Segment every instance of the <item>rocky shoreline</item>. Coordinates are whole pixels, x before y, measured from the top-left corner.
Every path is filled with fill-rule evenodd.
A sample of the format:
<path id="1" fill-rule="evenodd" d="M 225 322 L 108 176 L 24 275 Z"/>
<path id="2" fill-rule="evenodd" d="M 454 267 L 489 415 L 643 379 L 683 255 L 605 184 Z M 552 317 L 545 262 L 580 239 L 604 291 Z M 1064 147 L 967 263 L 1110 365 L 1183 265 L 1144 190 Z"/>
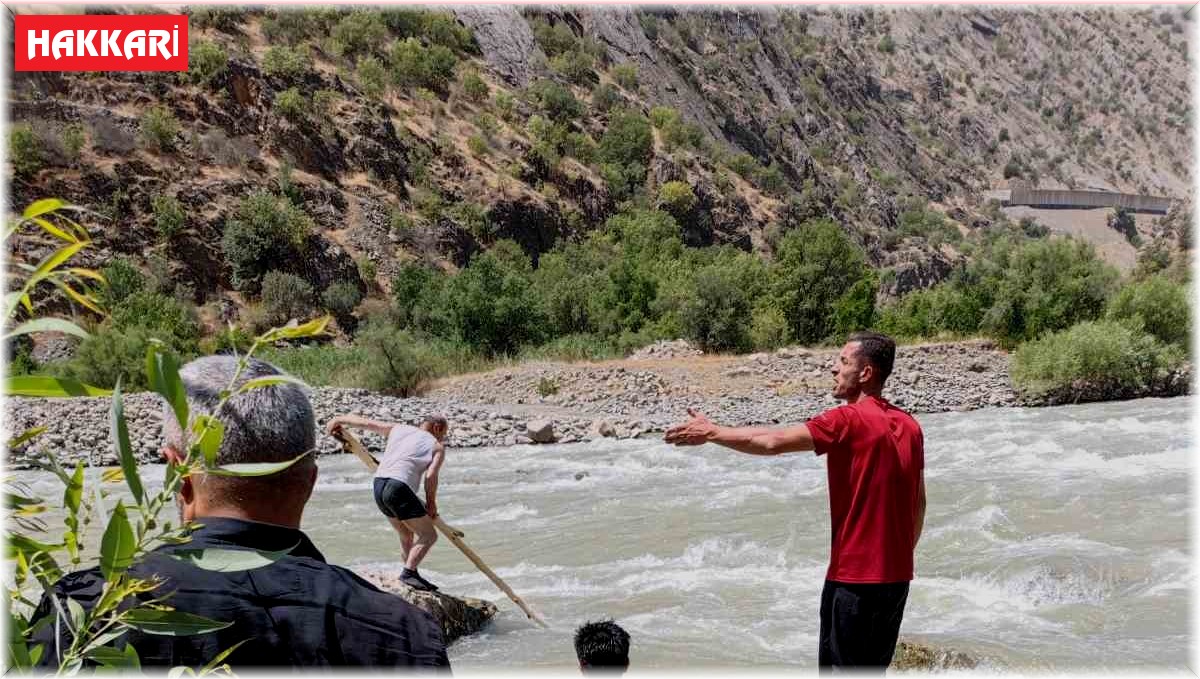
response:
<path id="1" fill-rule="evenodd" d="M 412 422 L 433 411 L 444 415 L 452 422 L 448 445 L 453 448 L 589 441 L 603 437 L 626 439 L 660 431 L 685 417 L 686 407 L 696 407 L 720 423 L 735 425 L 796 422 L 836 404 L 830 394 L 832 365 L 837 349 L 784 348 L 774 352 L 737 356 L 703 356 L 681 342 L 652 347 L 625 360 L 596 363 L 533 362 L 483 373 L 445 379 L 420 398 L 396 398 L 361 389 L 313 388 L 311 396 L 319 425 L 337 414 L 352 413 L 383 420 Z M 1046 404 L 1022 398 L 1011 385 L 1008 355 L 986 340 L 901 347 L 885 395 L 894 403 L 916 414 L 995 407 Z M 9 467 L 21 468 L 44 451 L 54 450 L 66 464 L 81 460 L 90 465 L 116 465 L 109 429 L 109 398 L 38 399 L 9 398 L 4 409 L 9 431 L 14 435 L 36 426 L 47 426 L 45 434 L 9 453 Z M 155 394 L 126 394 L 125 409 L 131 441 L 140 462 L 158 461 L 162 408 Z M 1173 379 L 1165 393 L 1146 393 L 1139 396 L 1186 394 L 1189 374 Z M 341 452 L 335 441 L 323 435 L 317 440 L 320 454 Z M 368 448 L 378 452 L 383 440 L 370 434 L 364 438 Z"/>

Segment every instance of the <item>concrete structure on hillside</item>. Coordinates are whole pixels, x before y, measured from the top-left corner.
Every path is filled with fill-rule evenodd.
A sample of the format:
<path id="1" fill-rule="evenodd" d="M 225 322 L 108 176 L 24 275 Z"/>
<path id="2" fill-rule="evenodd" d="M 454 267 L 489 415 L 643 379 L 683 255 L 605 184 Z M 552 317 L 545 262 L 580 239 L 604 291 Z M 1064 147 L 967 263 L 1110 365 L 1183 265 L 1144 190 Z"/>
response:
<path id="1" fill-rule="evenodd" d="M 1037 189 L 1015 187 L 1004 192 L 999 191 L 987 192 L 986 197 L 999 199 L 1004 206 L 1024 205 L 1039 208 L 1050 209 L 1108 208 L 1121 207 L 1134 212 L 1165 214 L 1173 201 L 1171 198 L 1103 191 L 1059 190 Z"/>

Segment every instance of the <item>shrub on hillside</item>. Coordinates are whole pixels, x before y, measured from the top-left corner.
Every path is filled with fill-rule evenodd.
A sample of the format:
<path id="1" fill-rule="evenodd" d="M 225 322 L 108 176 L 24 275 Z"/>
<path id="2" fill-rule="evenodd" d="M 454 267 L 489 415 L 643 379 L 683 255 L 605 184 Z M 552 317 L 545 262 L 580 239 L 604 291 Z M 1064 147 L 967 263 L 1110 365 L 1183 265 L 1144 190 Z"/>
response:
<path id="1" fill-rule="evenodd" d="M 80 158 L 83 149 L 86 145 L 87 141 L 86 134 L 82 125 L 77 123 L 73 123 L 63 128 L 59 134 L 58 140 L 62 150 L 64 158 L 70 166 L 75 164 Z"/>
<path id="2" fill-rule="evenodd" d="M 573 83 L 580 85 L 585 85 L 594 79 L 594 59 L 590 54 L 579 50 L 573 50 L 551 58 L 549 64 L 551 69 Z"/>
<path id="3" fill-rule="evenodd" d="M 576 49 L 577 39 L 571 29 L 564 23 L 550 24 L 543 19 L 537 18 L 530 22 L 535 39 L 546 55 L 551 58 Z"/>
<path id="4" fill-rule="evenodd" d="M 9 159 L 17 176 L 29 176 L 34 174 L 44 166 L 42 143 L 30 125 L 22 123 L 12 126 L 9 133 Z"/>
<path id="5" fill-rule="evenodd" d="M 176 137 L 180 131 L 180 124 L 169 108 L 159 105 L 151 108 L 142 114 L 139 123 L 139 129 L 142 139 L 152 149 L 166 152 L 174 149 Z"/>
<path id="6" fill-rule="evenodd" d="M 345 14 L 332 29 L 330 33 L 330 44 L 336 56 L 354 57 L 363 54 L 369 54 L 377 45 L 381 45 L 388 36 L 388 29 L 377 10 L 354 10 Z"/>
<path id="7" fill-rule="evenodd" d="M 601 163 L 601 173 L 618 199 L 628 197 L 644 182 L 646 170 L 653 148 L 653 136 L 650 121 L 637 111 L 616 108 L 611 114 L 609 124 L 599 143 L 598 156 Z"/>
<path id="8" fill-rule="evenodd" d="M 338 319 L 340 323 L 351 316 L 355 308 L 362 299 L 362 294 L 359 288 L 355 283 L 348 281 L 339 281 L 330 285 L 321 295 L 322 302 L 325 308 Z"/>
<path id="9" fill-rule="evenodd" d="M 102 288 L 101 297 L 107 308 L 114 308 L 123 303 L 125 299 L 147 288 L 146 276 L 127 258 L 122 256 L 111 260 L 101 269 L 101 273 L 105 278 L 107 286 Z"/>
<path id="10" fill-rule="evenodd" d="M 161 195 L 153 197 L 151 203 L 156 228 L 163 239 L 169 240 L 182 231 L 186 224 L 186 214 L 181 203 L 174 196 Z"/>
<path id="11" fill-rule="evenodd" d="M 593 89 L 591 97 L 591 105 L 594 110 L 599 113 L 606 113 L 619 104 L 624 100 L 613 85 L 606 83 L 601 83 Z"/>
<path id="12" fill-rule="evenodd" d="M 1114 321 L 1087 321 L 1021 345 L 1014 354 L 1012 376 L 1015 385 L 1027 394 L 1040 395 L 1058 391 L 1077 391 L 1086 388 L 1113 396 L 1131 396 L 1154 384 L 1183 360 L 1183 349 L 1163 345 L 1150 335 Z"/>
<path id="13" fill-rule="evenodd" d="M 477 103 L 485 102 L 488 97 L 490 92 L 488 85 L 476 71 L 472 70 L 465 73 L 462 79 L 462 84 L 464 93 L 468 100 Z"/>
<path id="14" fill-rule="evenodd" d="M 294 87 L 276 93 L 273 106 L 275 112 L 293 123 L 299 123 L 307 118 L 309 111 L 309 100 Z"/>
<path id="15" fill-rule="evenodd" d="M 189 22 L 192 27 L 199 29 L 212 28 L 218 31 L 229 33 L 237 31 L 239 25 L 245 18 L 246 10 L 215 6 L 191 7 L 189 13 Z"/>
<path id="16" fill-rule="evenodd" d="M 668 181 L 659 188 L 658 207 L 670 214 L 678 221 L 683 221 L 697 205 L 697 198 L 691 186 L 685 182 L 679 181 Z"/>
<path id="17" fill-rule="evenodd" d="M 192 81 L 201 84 L 207 84 L 224 73 L 228 66 L 228 54 L 219 45 L 212 41 L 199 38 L 189 49 L 189 59 L 188 74 Z"/>
<path id="18" fill-rule="evenodd" d="M 285 261 L 300 256 L 313 225 L 310 217 L 288 200 L 279 198 L 266 191 L 259 191 L 241 200 L 232 215 L 227 217 L 221 245 L 227 262 L 233 270 L 233 284 L 240 289 L 256 292 L 260 276 L 275 262 Z"/>
<path id="19" fill-rule="evenodd" d="M 337 19 L 338 12 L 337 8 L 329 7 L 319 8 L 312 7 L 301 9 L 281 8 L 263 17 L 260 27 L 268 41 L 274 43 L 297 44 L 312 38 L 318 38 L 328 35 L 330 28 Z"/>
<path id="20" fill-rule="evenodd" d="M 1190 339 L 1190 304 L 1187 286 L 1174 283 L 1161 275 L 1156 275 L 1139 282 L 1130 283 L 1120 289 L 1109 303 L 1107 311 L 1107 319 L 1124 322 L 1133 328 L 1148 333 L 1164 343 L 1186 347 Z"/>
<path id="21" fill-rule="evenodd" d="M 614 65 L 610 70 L 610 74 L 616 83 L 623 88 L 629 90 L 636 90 L 638 86 L 638 69 L 637 65 L 630 62 Z"/>
<path id="22" fill-rule="evenodd" d="M 445 11 L 424 11 L 421 20 L 421 33 L 431 44 L 444 47 L 453 50 L 468 52 L 477 52 L 471 30 L 459 24 L 453 13 Z"/>
<path id="23" fill-rule="evenodd" d="M 293 319 L 302 319 L 311 315 L 313 308 L 314 291 L 311 285 L 303 279 L 293 274 L 279 271 L 269 271 L 263 276 L 261 286 L 261 301 L 267 326 L 281 326 Z"/>
<path id="24" fill-rule="evenodd" d="M 265 51 L 262 58 L 262 70 L 266 75 L 283 78 L 289 80 L 300 80 L 312 70 L 312 63 L 305 46 L 293 47 L 286 45 L 274 45 Z"/>
<path id="25" fill-rule="evenodd" d="M 373 56 L 359 58 L 356 69 L 355 74 L 360 87 L 365 95 L 372 98 L 380 98 L 386 90 L 387 84 L 387 71 L 380 60 Z"/>
<path id="26" fill-rule="evenodd" d="M 1107 225 L 1123 235 L 1129 243 L 1136 247 L 1141 246 L 1141 240 L 1137 230 L 1136 223 L 1133 213 L 1124 208 L 1118 207 L 1107 218 Z"/>
<path id="27" fill-rule="evenodd" d="M 398 85 L 404 87 L 421 87 L 438 92 L 446 92 L 453 77 L 457 58 L 449 48 L 440 45 L 424 46 L 416 38 L 408 38 L 394 43 L 389 54 L 389 63 L 393 80 Z"/>
<path id="28" fill-rule="evenodd" d="M 566 122 L 580 117 L 584 111 L 583 104 L 577 100 L 569 89 L 549 80 L 538 80 L 529 87 L 529 94 L 544 112 L 553 120 L 557 122 Z"/>

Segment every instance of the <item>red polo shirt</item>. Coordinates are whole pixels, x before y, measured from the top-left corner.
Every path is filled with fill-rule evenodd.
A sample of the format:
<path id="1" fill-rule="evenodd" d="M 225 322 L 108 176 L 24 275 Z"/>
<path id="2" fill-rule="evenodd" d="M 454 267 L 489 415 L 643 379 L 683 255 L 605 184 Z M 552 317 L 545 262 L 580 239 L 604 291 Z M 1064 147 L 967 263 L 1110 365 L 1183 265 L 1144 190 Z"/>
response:
<path id="1" fill-rule="evenodd" d="M 922 430 L 911 416 L 880 398 L 863 396 L 858 402 L 831 409 L 809 420 L 807 426 L 813 438 L 817 455 L 826 454 L 832 528 L 831 557 L 826 579 L 848 583 L 889 583 L 913 580 L 914 523 L 924 462 Z"/>

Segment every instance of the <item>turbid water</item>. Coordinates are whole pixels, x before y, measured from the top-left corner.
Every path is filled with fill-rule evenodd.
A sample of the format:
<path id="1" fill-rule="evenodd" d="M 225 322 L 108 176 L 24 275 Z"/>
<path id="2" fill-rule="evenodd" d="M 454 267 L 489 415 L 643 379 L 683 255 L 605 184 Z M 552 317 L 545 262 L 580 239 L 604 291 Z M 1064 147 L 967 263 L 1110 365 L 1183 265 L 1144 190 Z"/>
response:
<path id="1" fill-rule="evenodd" d="M 492 626 L 451 646 L 450 657 L 457 668 L 572 667 L 571 633 L 582 621 L 613 617 L 633 635 L 633 660 L 639 667 L 816 666 L 818 598 L 828 556 L 829 526 L 824 460 L 807 453 L 760 459 L 712 446 L 679 450 L 645 438 L 633 441 L 449 451 L 439 504 L 446 519 L 467 532 L 466 539 L 508 583 L 552 623 L 549 631 L 536 628 L 447 542 L 439 542 L 421 570 L 446 592 L 495 600 L 502 610 Z M 901 636 L 973 654 L 991 665 L 1021 669 L 1184 669 L 1188 658 L 1190 413 L 1191 397 L 1037 409 L 1002 409 L 920 416 L 925 432 L 929 510 Z M 373 504 L 367 470 L 351 456 L 322 457 L 320 481 L 303 526 L 332 561 L 353 566 L 397 566 L 398 541 Z M 20 477 L 50 493 L 43 474 L 19 473 Z"/>

